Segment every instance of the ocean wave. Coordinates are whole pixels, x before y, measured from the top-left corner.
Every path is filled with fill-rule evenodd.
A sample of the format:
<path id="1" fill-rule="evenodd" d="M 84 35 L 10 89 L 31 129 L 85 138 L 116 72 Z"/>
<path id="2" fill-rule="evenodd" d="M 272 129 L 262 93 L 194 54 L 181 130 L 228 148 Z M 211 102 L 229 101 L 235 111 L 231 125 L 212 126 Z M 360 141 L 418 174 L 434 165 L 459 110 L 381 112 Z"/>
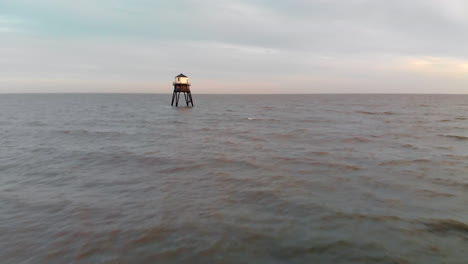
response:
<path id="1" fill-rule="evenodd" d="M 136 245 L 143 245 L 157 241 L 165 238 L 169 235 L 176 232 L 177 230 L 168 225 L 159 225 L 161 226 L 157 226 L 144 230 L 140 236 L 135 239 L 131 240 L 130 243 Z"/>
<path id="2" fill-rule="evenodd" d="M 202 163 L 200 164 L 186 165 L 178 166 L 176 165 L 175 167 L 164 169 L 157 171 L 160 173 L 176 173 L 188 171 L 191 171 L 204 168 L 209 168 L 209 164 L 207 163 Z"/>
<path id="3" fill-rule="evenodd" d="M 338 240 L 331 242 L 317 241 L 310 243 L 313 245 L 298 245 L 293 247 L 289 247 L 277 249 L 277 255 L 284 259 L 292 260 L 293 259 L 299 260 L 303 258 L 307 259 L 313 255 L 314 259 L 299 261 L 291 261 L 294 263 L 362 263 L 409 263 L 408 259 L 402 256 L 389 255 L 384 243 L 376 242 L 353 241 L 343 240 Z M 316 257 L 326 259 L 325 261 L 313 261 L 318 258 Z M 362 253 L 366 251 L 366 255 Z"/>
<path id="4" fill-rule="evenodd" d="M 240 139 L 243 139 L 247 141 L 254 142 L 268 142 L 268 140 L 267 140 L 262 137 L 250 135 L 238 135 L 236 136 Z"/>
<path id="5" fill-rule="evenodd" d="M 449 138 L 460 140 L 468 140 L 468 137 L 467 136 L 453 135 L 440 135 L 438 136 Z"/>
<path id="6" fill-rule="evenodd" d="M 456 155 L 448 154 L 450 155 L 445 155 L 445 157 L 456 160 L 464 161 L 468 161 L 468 155 Z"/>
<path id="7" fill-rule="evenodd" d="M 406 148 L 415 149 L 419 149 L 417 147 L 411 144 L 403 144 L 402 146 Z"/>
<path id="8" fill-rule="evenodd" d="M 444 150 L 448 150 L 452 151 L 454 148 L 451 146 L 437 146 L 434 148 Z"/>
<path id="9" fill-rule="evenodd" d="M 303 247 L 299 246 L 292 248 L 287 248 L 283 249 L 278 253 L 286 257 L 290 258 L 293 257 L 297 257 L 306 254 L 322 254 L 331 251 L 335 252 L 336 251 L 346 251 L 352 248 L 358 246 L 353 242 L 342 240 L 333 242 L 329 243 L 324 243 L 311 247 Z"/>
<path id="10" fill-rule="evenodd" d="M 50 153 L 48 154 L 53 153 L 59 151 L 59 149 L 54 147 L 39 147 L 31 149 L 31 152 L 34 153 Z"/>
<path id="11" fill-rule="evenodd" d="M 337 212 L 332 213 L 334 214 L 327 215 L 320 218 L 325 221 L 344 220 L 368 220 L 380 222 L 393 221 L 407 221 L 409 220 L 405 220 L 398 216 L 392 215 L 377 215 L 367 214 L 353 213 Z"/>
<path id="12" fill-rule="evenodd" d="M 289 132 L 288 133 L 292 135 L 303 134 L 312 132 L 309 130 L 311 129 L 307 129 L 303 128 L 305 129 L 296 129 Z"/>
<path id="13" fill-rule="evenodd" d="M 279 122 L 282 120 L 271 118 L 260 118 L 252 117 L 248 117 L 247 120 L 254 121 L 264 121 L 275 122 Z"/>
<path id="14" fill-rule="evenodd" d="M 30 122 L 26 123 L 26 125 L 34 127 L 43 127 L 48 126 L 48 124 L 41 121 L 32 121 L 34 122 Z"/>
<path id="15" fill-rule="evenodd" d="M 463 189 L 464 190 L 468 190 L 468 183 L 461 182 L 456 180 L 452 180 L 444 178 L 435 178 L 431 180 L 431 181 L 436 184 L 439 184 L 455 188 Z"/>
<path id="16" fill-rule="evenodd" d="M 165 122 L 172 124 L 184 124 L 186 123 L 181 121 L 175 120 L 168 120 Z"/>
<path id="17" fill-rule="evenodd" d="M 361 167 L 344 163 L 333 162 L 319 161 L 315 158 L 308 157 L 296 158 L 298 157 L 278 156 L 273 156 L 272 159 L 285 162 L 292 164 L 301 164 L 305 165 L 322 166 L 338 168 L 342 168 L 356 170 L 362 169 Z M 311 155 L 322 156 L 327 156 L 331 154 L 327 152 L 308 152 L 307 156 Z"/>
<path id="18" fill-rule="evenodd" d="M 444 165 L 457 165 L 458 163 L 459 162 L 446 161 L 442 161 L 423 159 L 418 159 L 414 160 L 394 160 L 382 162 L 379 164 L 380 166 L 393 165 L 404 165 L 421 164 L 425 164 Z"/>
<path id="19" fill-rule="evenodd" d="M 439 197 L 453 197 L 456 195 L 452 194 L 439 192 L 431 190 L 425 189 L 416 191 L 417 193 L 422 195 L 425 196 L 432 198 Z"/>
<path id="20" fill-rule="evenodd" d="M 298 120 L 302 123 L 329 123 L 330 121 L 331 120 L 323 119 L 301 119 L 303 120 Z"/>
<path id="21" fill-rule="evenodd" d="M 340 163 L 320 162 L 311 162 L 313 163 L 308 163 L 308 164 L 316 166 L 323 166 L 331 168 L 335 168 L 339 169 L 350 170 L 356 171 L 357 170 L 361 170 L 364 168 L 354 165 L 352 165 Z"/>
<path id="22" fill-rule="evenodd" d="M 327 156 L 332 154 L 329 152 L 321 151 L 323 152 L 318 151 L 314 151 L 312 152 L 308 152 L 308 154 L 312 155 L 323 156 Z"/>
<path id="23" fill-rule="evenodd" d="M 354 137 L 350 138 L 347 138 L 342 140 L 343 142 L 350 143 L 367 143 L 373 141 L 371 140 L 366 138 L 360 137 Z"/>
<path id="24" fill-rule="evenodd" d="M 217 158 L 215 159 L 209 159 L 205 161 L 209 164 L 210 164 L 210 168 L 211 166 L 220 167 L 228 167 L 230 166 L 241 169 L 275 169 L 269 165 L 263 164 L 256 162 L 250 161 L 238 160 L 222 158 Z"/>
<path id="25" fill-rule="evenodd" d="M 180 165 L 174 164 L 169 168 L 162 169 L 157 172 L 164 173 L 174 173 L 194 171 L 204 169 L 208 171 L 212 170 L 214 168 L 227 168 L 232 167 L 236 169 L 243 170 L 249 169 L 250 170 L 262 169 L 273 170 L 271 166 L 263 164 L 250 161 L 237 160 L 225 158 L 218 158 L 214 159 L 206 159 L 202 162 L 189 163 L 185 162 L 181 162 Z"/>
<path id="26" fill-rule="evenodd" d="M 272 110 L 276 108 L 277 107 L 269 106 L 265 106 L 261 107 L 261 109 L 266 110 Z"/>
<path id="27" fill-rule="evenodd" d="M 363 111 L 355 111 L 356 113 L 370 115 L 394 115 L 398 113 L 396 113 L 387 111 L 383 112 L 379 112 Z"/>
<path id="28" fill-rule="evenodd" d="M 266 134 L 270 137 L 277 140 L 288 140 L 293 139 L 298 135 L 296 135 L 289 133 L 268 133 L 270 134 Z"/>
<path id="29" fill-rule="evenodd" d="M 56 130 L 55 132 L 62 134 L 71 135 L 84 135 L 89 136 L 89 135 L 108 136 L 117 136 L 128 135 L 127 133 L 112 131 L 101 131 L 81 130 Z"/>
<path id="30" fill-rule="evenodd" d="M 73 161 L 78 166 L 85 164 L 89 166 L 120 167 L 133 168 L 137 168 L 141 166 L 148 168 L 159 165 L 162 166 L 172 166 L 175 164 L 188 164 L 194 162 L 189 160 L 180 159 L 164 156 L 157 156 L 147 155 L 130 152 L 122 152 L 110 153 L 98 151 L 73 151 L 62 154 L 61 157 L 64 161 Z"/>
<path id="31" fill-rule="evenodd" d="M 416 160 L 394 160 L 382 162 L 381 161 L 380 165 L 398 165 L 413 164 L 430 163 L 431 163 L 431 161 L 426 159 L 418 159 Z"/>
<path id="32" fill-rule="evenodd" d="M 451 219 L 438 219 L 436 220 L 432 220 L 424 223 L 429 231 L 432 232 L 442 233 L 455 232 L 464 234 L 468 240 L 468 224 L 458 221 Z"/>

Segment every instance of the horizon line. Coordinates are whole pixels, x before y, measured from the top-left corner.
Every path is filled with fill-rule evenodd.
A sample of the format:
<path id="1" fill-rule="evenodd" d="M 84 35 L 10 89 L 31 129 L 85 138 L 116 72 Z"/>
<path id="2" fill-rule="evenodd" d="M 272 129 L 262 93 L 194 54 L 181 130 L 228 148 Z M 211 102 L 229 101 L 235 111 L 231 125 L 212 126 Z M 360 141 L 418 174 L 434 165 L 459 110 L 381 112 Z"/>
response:
<path id="1" fill-rule="evenodd" d="M 197 95 L 468 95 L 468 93 L 194 93 Z M 4 93 L 0 92 L 0 95 L 58 95 L 89 94 L 103 95 L 108 94 L 119 94 L 126 95 L 124 94 L 133 95 L 152 95 L 150 94 L 159 95 L 171 95 L 172 92 L 165 93 L 133 92 L 15 92 L 10 93 L 8 92 Z"/>

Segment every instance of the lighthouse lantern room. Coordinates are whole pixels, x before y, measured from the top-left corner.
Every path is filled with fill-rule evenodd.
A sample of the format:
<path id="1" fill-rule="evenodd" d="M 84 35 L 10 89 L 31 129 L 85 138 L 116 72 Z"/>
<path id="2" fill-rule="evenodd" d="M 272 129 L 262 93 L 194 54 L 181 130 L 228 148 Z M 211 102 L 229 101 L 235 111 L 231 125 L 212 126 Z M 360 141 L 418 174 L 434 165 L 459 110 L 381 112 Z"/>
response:
<path id="1" fill-rule="evenodd" d="M 175 83 L 182 84 L 189 84 L 189 78 L 183 74 L 181 74 L 175 77 Z"/>

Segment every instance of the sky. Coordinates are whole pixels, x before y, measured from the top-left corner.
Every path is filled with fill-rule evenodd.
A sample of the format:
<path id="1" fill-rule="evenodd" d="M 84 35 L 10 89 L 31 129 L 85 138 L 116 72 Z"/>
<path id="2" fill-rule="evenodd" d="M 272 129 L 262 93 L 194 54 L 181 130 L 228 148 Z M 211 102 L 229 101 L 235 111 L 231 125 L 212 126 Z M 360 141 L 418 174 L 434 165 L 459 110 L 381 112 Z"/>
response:
<path id="1" fill-rule="evenodd" d="M 468 0 L 215 0 L 0 0 L 0 93 L 172 93 L 172 79 L 181 72 L 191 78 L 193 93 L 440 93 L 468 94 Z"/>

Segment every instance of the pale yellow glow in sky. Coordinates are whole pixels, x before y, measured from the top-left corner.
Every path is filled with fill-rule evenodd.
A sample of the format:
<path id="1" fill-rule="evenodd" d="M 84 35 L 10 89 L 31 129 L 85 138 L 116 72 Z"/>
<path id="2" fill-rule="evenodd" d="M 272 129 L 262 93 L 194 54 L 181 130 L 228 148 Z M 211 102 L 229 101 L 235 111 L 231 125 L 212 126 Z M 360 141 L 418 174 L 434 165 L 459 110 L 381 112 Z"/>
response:
<path id="1" fill-rule="evenodd" d="M 412 71 L 429 73 L 433 74 L 454 75 L 466 75 L 468 72 L 468 61 L 458 59 L 439 57 L 428 57 L 424 58 L 409 59 L 405 62 L 403 66 L 404 70 Z"/>
<path id="2" fill-rule="evenodd" d="M 466 64 L 462 64 L 461 67 L 463 71 L 468 72 L 468 63 Z"/>

